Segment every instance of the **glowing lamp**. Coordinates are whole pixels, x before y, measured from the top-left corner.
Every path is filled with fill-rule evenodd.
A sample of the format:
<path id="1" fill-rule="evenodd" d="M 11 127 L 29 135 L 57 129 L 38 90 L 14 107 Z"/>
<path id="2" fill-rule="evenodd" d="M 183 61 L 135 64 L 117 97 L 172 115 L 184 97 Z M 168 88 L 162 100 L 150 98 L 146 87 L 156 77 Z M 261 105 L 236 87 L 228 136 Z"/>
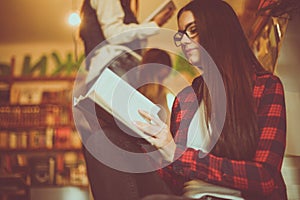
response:
<path id="1" fill-rule="evenodd" d="M 70 14 L 68 19 L 68 23 L 72 26 L 78 26 L 81 22 L 81 20 L 79 14 L 75 12 L 74 12 Z"/>

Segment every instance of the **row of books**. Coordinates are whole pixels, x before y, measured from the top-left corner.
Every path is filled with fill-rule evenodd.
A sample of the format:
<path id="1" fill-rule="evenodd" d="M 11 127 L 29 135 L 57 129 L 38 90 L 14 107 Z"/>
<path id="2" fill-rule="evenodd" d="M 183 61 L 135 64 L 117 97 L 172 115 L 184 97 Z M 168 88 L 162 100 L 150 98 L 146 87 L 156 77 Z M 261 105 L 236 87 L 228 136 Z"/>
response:
<path id="1" fill-rule="evenodd" d="M 1 84 L 0 87 L 0 94 L 2 98 L 0 100 L 0 105 L 15 104 L 27 105 L 34 104 L 38 105 L 39 104 L 55 103 L 56 104 L 64 104 L 71 101 L 71 93 L 72 91 L 70 89 L 54 91 L 48 91 L 38 90 L 34 88 L 14 88 L 12 91 L 9 86 Z"/>
<path id="2" fill-rule="evenodd" d="M 37 185 L 35 186 L 44 185 L 74 185 L 87 186 L 88 184 L 86 167 L 82 153 L 68 152 L 64 153 L 60 153 L 47 155 L 30 155 L 25 154 L 7 155 L 3 156 L 3 163 L 2 165 L 5 171 L 15 174 L 22 174 L 26 181 L 28 185 Z"/>
<path id="3" fill-rule="evenodd" d="M 81 140 L 79 135 L 77 131 L 72 129 L 71 127 L 63 127 L 59 128 L 49 128 L 38 130 L 39 129 L 34 130 L 17 132 L 7 131 L 0 131 L 0 149 L 68 149 L 72 148 L 77 149 L 81 148 Z"/>
<path id="4" fill-rule="evenodd" d="M 34 127 L 41 126 L 62 125 L 66 125 L 70 124 L 71 120 L 71 115 L 70 108 L 66 106 L 48 104 L 46 105 L 33 105 L 21 106 L 17 105 L 13 106 L 0 106 L 0 126 L 4 128 L 19 127 Z"/>
<path id="5" fill-rule="evenodd" d="M 10 91 L 9 102 L 11 104 L 18 104 L 25 105 L 36 104 L 36 105 L 40 104 L 53 103 L 60 104 L 64 104 L 71 101 L 71 95 L 72 90 L 70 89 L 61 90 L 57 89 L 53 89 L 49 91 L 48 92 L 47 88 L 42 89 L 42 88 L 37 89 L 36 87 L 32 87 L 28 86 L 29 87 L 12 87 Z"/>

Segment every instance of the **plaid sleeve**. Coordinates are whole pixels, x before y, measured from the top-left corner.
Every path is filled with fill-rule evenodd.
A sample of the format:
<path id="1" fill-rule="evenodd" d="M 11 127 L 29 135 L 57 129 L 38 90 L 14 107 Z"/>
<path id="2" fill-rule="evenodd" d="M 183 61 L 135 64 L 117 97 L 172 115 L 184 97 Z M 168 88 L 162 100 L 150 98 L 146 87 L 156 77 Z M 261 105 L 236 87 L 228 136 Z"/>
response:
<path id="1" fill-rule="evenodd" d="M 284 186 L 278 184 L 278 177 L 282 175 L 280 172 L 285 148 L 286 132 L 286 117 L 285 104 L 282 84 L 278 78 L 272 75 L 264 75 L 264 77 L 256 81 L 253 94 L 254 98 L 259 102 L 257 107 L 260 136 L 259 143 L 254 157 L 252 161 L 240 161 L 223 158 L 208 154 L 204 157 L 198 156 L 203 152 L 189 148 L 183 151 L 179 145 L 175 151 L 183 153 L 172 165 L 172 170 L 178 175 L 182 176 L 185 180 L 198 179 L 247 192 L 248 193 L 254 193 L 260 195 L 266 195 L 271 194 L 274 190 Z"/>
<path id="2" fill-rule="evenodd" d="M 158 170 L 158 173 L 161 177 L 169 186 L 173 193 L 177 195 L 182 195 L 182 190 L 184 182 L 184 177 L 174 171 L 172 165 L 168 163 L 165 163 L 165 166 L 167 166 L 163 168 Z M 173 136 L 174 138 L 177 130 L 179 129 L 179 123 L 177 123 L 175 122 L 182 119 L 182 118 L 179 100 L 178 96 L 177 96 L 174 101 L 172 108 L 171 117 L 171 125 L 170 130 Z"/>

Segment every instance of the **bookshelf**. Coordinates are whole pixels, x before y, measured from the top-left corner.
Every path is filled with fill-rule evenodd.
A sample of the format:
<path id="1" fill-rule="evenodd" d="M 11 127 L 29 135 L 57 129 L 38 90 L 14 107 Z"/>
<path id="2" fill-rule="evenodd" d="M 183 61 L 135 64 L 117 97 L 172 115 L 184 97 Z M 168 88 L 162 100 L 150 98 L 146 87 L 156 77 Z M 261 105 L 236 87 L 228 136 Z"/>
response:
<path id="1" fill-rule="evenodd" d="M 73 83 L 75 79 L 74 77 L 17 77 L 11 76 L 0 76 L 0 93 L 1 97 L 0 106 L 0 172 L 5 176 L 17 176 L 22 178 L 29 187 L 69 187 L 88 188 L 88 182 L 86 169 L 83 155 L 81 150 L 82 146 L 80 138 L 73 121 L 71 103 Z"/>

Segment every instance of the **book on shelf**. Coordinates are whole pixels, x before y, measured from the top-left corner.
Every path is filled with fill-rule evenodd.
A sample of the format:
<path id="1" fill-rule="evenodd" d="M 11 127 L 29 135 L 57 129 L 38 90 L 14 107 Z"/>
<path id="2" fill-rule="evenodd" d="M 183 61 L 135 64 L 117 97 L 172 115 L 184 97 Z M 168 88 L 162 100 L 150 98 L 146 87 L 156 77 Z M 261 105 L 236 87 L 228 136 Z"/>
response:
<path id="1" fill-rule="evenodd" d="M 115 118 L 119 122 L 124 125 L 140 137 L 145 138 L 150 137 L 134 126 L 133 121 L 139 121 L 146 122 L 146 120 L 139 114 L 138 110 L 141 109 L 147 111 L 156 117 L 158 117 L 158 113 L 160 108 L 152 102 L 146 97 L 134 88 L 129 82 L 125 75 L 126 71 L 130 71 L 130 66 L 126 66 L 126 61 L 122 61 L 125 57 L 126 59 L 131 58 L 131 66 L 134 62 L 137 64 L 141 61 L 137 56 L 135 60 L 135 54 L 133 54 L 129 51 L 118 57 L 114 59 L 113 63 L 108 63 L 108 65 L 102 69 L 100 74 L 97 77 L 90 88 L 87 93 L 76 96 L 75 95 L 73 104 L 75 107 L 82 108 L 81 104 L 84 104 L 84 100 L 88 99 L 93 101 Z"/>
<path id="2" fill-rule="evenodd" d="M 59 149 L 60 148 L 66 148 L 66 149 L 71 147 L 71 133 L 72 131 L 70 127 L 61 127 L 56 129 L 54 133 L 54 147 Z"/>
<path id="3" fill-rule="evenodd" d="M 54 182 L 55 172 L 55 158 L 50 156 L 34 156 L 29 159 L 30 167 L 31 168 L 30 173 L 31 185 L 37 186 L 38 185 L 52 185 L 56 182 Z"/>
<path id="4" fill-rule="evenodd" d="M 167 9 L 174 10 L 176 9 L 176 7 L 173 1 L 174 0 L 167 0 L 163 1 L 149 16 L 142 22 L 144 23 L 148 22 L 153 21 L 154 18 L 160 13 Z"/>

